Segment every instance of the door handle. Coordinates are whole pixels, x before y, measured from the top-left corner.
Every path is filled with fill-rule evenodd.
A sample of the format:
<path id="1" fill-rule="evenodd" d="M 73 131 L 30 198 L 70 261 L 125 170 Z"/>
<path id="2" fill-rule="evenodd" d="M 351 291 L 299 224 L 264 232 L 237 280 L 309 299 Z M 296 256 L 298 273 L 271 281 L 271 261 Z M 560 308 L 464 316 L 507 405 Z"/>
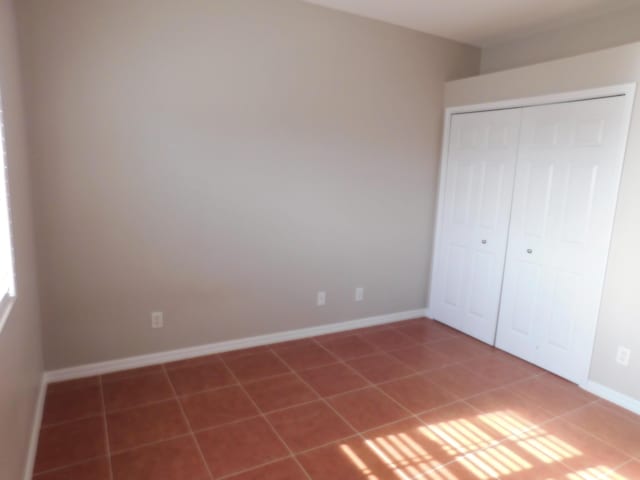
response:
<path id="1" fill-rule="evenodd" d="M 486 239 L 482 239 L 484 240 L 481 240 L 481 242 L 483 245 L 487 244 L 487 240 Z"/>
<path id="2" fill-rule="evenodd" d="M 526 250 L 527 254 L 532 254 L 533 252 L 533 250 L 529 248 L 529 249 Z"/>

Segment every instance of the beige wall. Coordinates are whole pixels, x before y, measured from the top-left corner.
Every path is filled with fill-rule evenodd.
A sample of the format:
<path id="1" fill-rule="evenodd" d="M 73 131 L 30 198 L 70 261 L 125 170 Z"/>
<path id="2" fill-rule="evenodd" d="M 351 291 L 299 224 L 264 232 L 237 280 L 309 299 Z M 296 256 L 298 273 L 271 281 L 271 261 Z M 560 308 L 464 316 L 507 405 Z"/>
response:
<path id="1" fill-rule="evenodd" d="M 477 74 L 480 53 L 476 48 L 291 0 L 24 0 L 19 14 L 28 79 L 35 174 L 37 178 L 37 213 L 42 280 L 46 365 L 49 369 L 425 307 L 439 151 L 444 80 Z M 150 330 L 150 311 L 165 311 L 165 329 Z M 327 290 L 328 306 L 315 308 L 315 294 Z M 365 302 L 353 302 L 354 287 L 365 286 Z"/>
<path id="2" fill-rule="evenodd" d="M 640 244 L 640 165 L 640 94 L 637 94 L 635 103 L 618 203 L 597 334 L 590 376 L 592 380 L 640 400 L 640 297 L 637 276 L 640 271 L 640 254 L 638 248 Z M 627 83 L 637 83 L 640 79 L 640 42 L 624 46 L 556 61 L 485 75 L 470 79 L 451 82 L 446 85 L 446 106 L 457 106 Z M 621 367 L 614 361 L 619 344 L 632 349 L 631 361 L 629 367 Z"/>
<path id="3" fill-rule="evenodd" d="M 25 140 L 25 133 L 13 10 L 10 0 L 0 0 L 0 89 L 2 100 L 7 159 L 16 271 L 17 300 L 0 335 L 0 478 L 10 480 L 22 478 L 38 389 L 42 372 L 40 326 L 35 265 L 33 223 L 30 196 L 29 173 Z"/>
<path id="4" fill-rule="evenodd" d="M 588 19 L 551 29 L 508 42 L 483 49 L 482 54 L 481 69 L 482 73 L 486 73 L 567 57 L 634 42 L 640 41 L 640 5 L 613 11 L 606 15 Z"/>

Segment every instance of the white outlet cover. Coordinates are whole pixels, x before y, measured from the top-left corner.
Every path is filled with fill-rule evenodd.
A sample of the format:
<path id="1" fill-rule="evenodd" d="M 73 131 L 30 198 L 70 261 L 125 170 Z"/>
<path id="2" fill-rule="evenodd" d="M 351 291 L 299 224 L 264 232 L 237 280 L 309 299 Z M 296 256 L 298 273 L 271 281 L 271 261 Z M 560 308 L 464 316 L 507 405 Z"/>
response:
<path id="1" fill-rule="evenodd" d="M 618 349 L 616 359 L 617 363 L 623 366 L 628 366 L 630 360 L 631 350 L 625 347 L 619 347 Z"/>
<path id="2" fill-rule="evenodd" d="M 151 325 L 153 329 L 163 328 L 163 312 L 152 312 L 151 315 Z"/>
<path id="3" fill-rule="evenodd" d="M 317 306 L 324 306 L 326 303 L 326 292 L 318 292 L 317 295 Z"/>
<path id="4" fill-rule="evenodd" d="M 364 297 L 364 288 L 362 287 L 357 287 L 355 291 L 355 301 L 363 301 Z"/>

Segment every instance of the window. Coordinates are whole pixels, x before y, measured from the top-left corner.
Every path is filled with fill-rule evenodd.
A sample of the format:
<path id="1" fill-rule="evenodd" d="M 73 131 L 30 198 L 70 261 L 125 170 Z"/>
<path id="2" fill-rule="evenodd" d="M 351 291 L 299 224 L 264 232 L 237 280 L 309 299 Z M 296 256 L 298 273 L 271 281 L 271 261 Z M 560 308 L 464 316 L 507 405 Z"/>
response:
<path id="1" fill-rule="evenodd" d="M 0 332 L 8 316 L 15 297 L 15 283 L 14 274 L 13 251 L 11 237 L 11 231 L 8 196 L 7 179 L 7 169 L 3 114 L 1 98 L 0 99 Z"/>

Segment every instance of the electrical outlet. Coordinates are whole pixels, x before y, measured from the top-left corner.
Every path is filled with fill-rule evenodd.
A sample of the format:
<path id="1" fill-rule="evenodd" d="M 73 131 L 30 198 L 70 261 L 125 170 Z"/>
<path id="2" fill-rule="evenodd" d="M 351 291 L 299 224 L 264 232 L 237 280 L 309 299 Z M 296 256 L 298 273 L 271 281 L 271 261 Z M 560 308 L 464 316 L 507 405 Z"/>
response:
<path id="1" fill-rule="evenodd" d="M 154 330 L 155 329 L 163 328 L 164 324 L 163 319 L 163 312 L 152 312 L 151 315 L 151 326 Z"/>
<path id="2" fill-rule="evenodd" d="M 364 297 L 364 288 L 362 287 L 357 287 L 355 291 L 355 300 L 356 302 L 360 302 L 363 301 Z"/>
<path id="3" fill-rule="evenodd" d="M 322 292 L 322 291 L 317 293 L 317 306 L 324 306 L 326 303 L 326 292 Z"/>
<path id="4" fill-rule="evenodd" d="M 631 350 L 625 347 L 620 346 L 618 349 L 616 358 L 616 362 L 621 365 L 624 366 L 628 366 L 630 360 Z"/>

